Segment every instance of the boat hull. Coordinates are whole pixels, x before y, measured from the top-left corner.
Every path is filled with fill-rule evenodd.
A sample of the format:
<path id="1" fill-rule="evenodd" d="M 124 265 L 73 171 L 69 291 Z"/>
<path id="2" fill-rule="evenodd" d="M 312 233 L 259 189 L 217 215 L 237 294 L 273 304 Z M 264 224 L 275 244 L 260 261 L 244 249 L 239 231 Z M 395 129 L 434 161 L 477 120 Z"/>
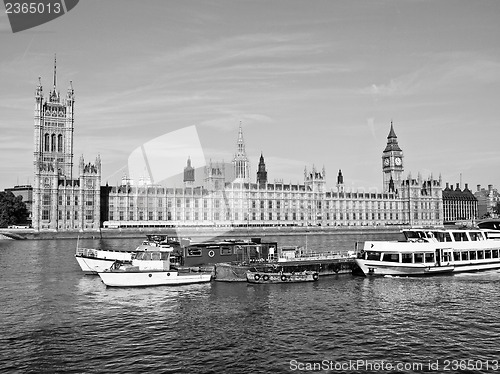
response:
<path id="1" fill-rule="evenodd" d="M 385 263 L 380 261 L 375 261 L 359 259 L 356 259 L 356 263 L 365 275 L 370 276 L 426 276 L 442 274 L 450 274 L 466 272 L 472 272 L 488 270 L 500 269 L 500 261 L 490 262 L 480 262 L 464 264 L 465 263 L 456 263 L 451 262 L 442 266 L 431 264 L 397 264 L 389 262 Z"/>
<path id="2" fill-rule="evenodd" d="M 129 264 L 135 256 L 136 251 L 131 252 L 129 251 L 121 251 L 105 250 L 89 248 L 77 248 L 75 257 L 82 271 L 87 274 L 96 274 L 110 269 L 110 268 L 116 260 L 124 264 Z"/>
<path id="3" fill-rule="evenodd" d="M 293 261 L 270 263 L 255 263 L 251 264 L 227 263 L 220 263 L 215 265 L 215 280 L 227 282 L 247 281 L 246 276 L 247 271 L 268 272 L 276 272 L 279 270 L 288 273 L 298 273 L 306 271 L 319 274 L 319 276 L 323 276 L 345 274 L 351 274 L 357 268 L 353 258 L 342 258 L 341 259 L 300 261 Z"/>
<path id="4" fill-rule="evenodd" d="M 135 287 L 158 286 L 172 286 L 192 284 L 203 283 L 207 283 L 211 281 L 211 274 L 183 274 L 179 275 L 177 271 L 123 271 L 117 270 L 115 271 L 107 271 L 98 273 L 104 284 L 109 287 Z"/>
<path id="5" fill-rule="evenodd" d="M 82 271 L 86 274 L 97 274 L 104 271 L 109 270 L 116 260 L 114 259 L 106 259 L 90 257 L 80 256 L 76 255 L 75 257 Z"/>
<path id="6" fill-rule="evenodd" d="M 309 272 L 299 273 L 283 273 L 251 272 L 250 271 L 246 273 L 246 278 L 248 283 L 256 284 L 277 283 L 292 283 L 313 282 L 317 281 L 319 277 L 318 273 Z"/>

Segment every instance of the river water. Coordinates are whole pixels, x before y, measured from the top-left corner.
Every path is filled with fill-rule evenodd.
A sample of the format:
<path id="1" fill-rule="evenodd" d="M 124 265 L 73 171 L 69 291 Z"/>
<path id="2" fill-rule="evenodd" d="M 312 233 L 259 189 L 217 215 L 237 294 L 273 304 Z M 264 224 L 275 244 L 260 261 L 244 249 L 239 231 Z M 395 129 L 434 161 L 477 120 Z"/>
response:
<path id="1" fill-rule="evenodd" d="M 461 275 L 424 278 L 368 278 L 343 275 L 320 278 L 320 282 L 299 284 L 254 285 L 213 282 L 209 284 L 171 287 L 116 289 L 105 287 L 97 276 L 83 275 L 74 258 L 76 240 L 5 241 L 0 242 L 0 371 L 9 373 L 268 373 L 319 372 L 323 373 L 366 372 L 414 373 L 473 372 L 500 372 L 500 302 L 498 296 L 500 273 L 494 271 Z M 79 245 L 89 247 L 134 248 L 141 239 L 81 240 Z M 308 237 L 308 244 L 327 250 L 332 237 Z M 282 244 L 288 244 L 285 238 L 275 238 Z"/>

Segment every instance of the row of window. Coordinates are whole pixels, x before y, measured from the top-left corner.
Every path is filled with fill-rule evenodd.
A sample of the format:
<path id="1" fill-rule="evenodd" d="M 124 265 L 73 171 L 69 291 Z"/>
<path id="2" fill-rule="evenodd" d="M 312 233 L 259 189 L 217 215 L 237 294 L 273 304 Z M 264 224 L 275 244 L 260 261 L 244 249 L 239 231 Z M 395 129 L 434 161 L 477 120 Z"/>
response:
<path id="1" fill-rule="evenodd" d="M 227 246 L 223 246 L 211 248 L 209 247 L 205 248 L 205 253 L 210 253 L 208 252 L 213 251 L 213 255 L 218 254 L 221 256 L 225 256 L 236 255 L 242 256 L 245 251 L 244 247 L 238 245 L 233 247 Z M 187 247 L 186 253 L 188 257 L 201 257 L 203 254 L 203 247 Z M 247 248 L 247 251 L 255 251 L 256 247 L 252 246 L 249 248 Z"/>
<path id="2" fill-rule="evenodd" d="M 77 211 L 67 211 L 65 216 L 64 212 L 59 210 L 58 213 L 58 219 L 59 221 L 63 220 L 64 216 L 66 220 L 69 220 L 74 219 L 75 221 L 79 219 L 79 212 Z M 85 220 L 89 221 L 93 221 L 94 219 L 94 210 L 92 209 L 86 209 L 84 213 L 85 217 Z M 50 213 L 51 213 L 50 209 L 42 209 L 41 219 L 47 221 L 51 219 L 50 217 Z"/>
<path id="3" fill-rule="evenodd" d="M 138 221 L 148 220 L 152 221 L 157 220 L 173 220 L 174 218 L 178 221 L 199 221 L 203 216 L 203 220 L 211 220 L 212 215 L 207 212 L 195 212 L 192 214 L 189 212 L 183 214 L 179 213 L 175 214 L 167 211 L 165 216 L 162 211 L 155 214 L 151 211 L 147 212 L 141 211 L 137 212 L 129 211 L 127 215 L 126 211 L 120 210 L 119 212 L 109 211 L 109 220 L 116 220 L 123 221 L 128 220 L 133 221 L 135 217 Z M 232 220 L 244 220 L 261 221 L 268 220 L 273 221 L 275 220 L 280 221 L 313 220 L 312 214 L 298 213 L 294 212 L 289 214 L 288 213 L 272 212 L 267 213 L 262 212 L 258 214 L 254 212 L 250 214 L 234 212 L 233 216 L 227 212 L 213 212 L 213 220 L 220 220 L 223 216 L 227 221 Z M 368 213 L 364 217 L 362 214 L 350 213 L 331 213 L 327 212 L 325 216 L 325 220 L 370 220 Z M 371 220 L 399 220 L 401 216 L 397 213 L 371 213 Z"/>
<path id="4" fill-rule="evenodd" d="M 43 148 L 45 152 L 63 152 L 63 135 L 59 134 L 60 135 L 45 133 L 47 134 L 44 134 L 42 149 Z"/>
<path id="5" fill-rule="evenodd" d="M 364 259 L 375 261 L 395 262 L 400 263 L 429 263 L 436 264 L 436 258 L 435 253 L 430 252 L 422 253 L 417 252 L 415 253 L 385 253 L 381 252 L 367 251 Z M 441 260 L 442 262 L 457 261 L 465 261 L 489 259 L 499 259 L 500 250 L 496 249 L 487 249 L 483 250 L 476 250 L 454 251 L 450 257 L 449 252 L 444 252 Z"/>
<path id="6" fill-rule="evenodd" d="M 63 195 L 59 195 L 58 198 L 58 206 L 62 206 L 65 201 L 67 206 L 71 206 L 73 202 L 74 207 L 79 205 L 79 198 L 78 194 L 72 197 L 67 195 L 65 200 Z M 42 197 L 42 205 L 46 206 L 50 206 L 51 204 L 51 195 L 49 194 L 44 194 Z M 86 197 L 85 201 L 85 205 L 88 206 L 93 206 L 94 204 L 93 196 L 91 195 L 90 195 Z"/>

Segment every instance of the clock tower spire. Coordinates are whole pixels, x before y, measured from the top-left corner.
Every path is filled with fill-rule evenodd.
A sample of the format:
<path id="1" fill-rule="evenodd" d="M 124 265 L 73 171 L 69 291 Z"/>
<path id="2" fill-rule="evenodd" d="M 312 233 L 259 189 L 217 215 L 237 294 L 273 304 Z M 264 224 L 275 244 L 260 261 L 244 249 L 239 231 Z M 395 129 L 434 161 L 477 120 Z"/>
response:
<path id="1" fill-rule="evenodd" d="M 383 179 L 383 192 L 392 192 L 397 191 L 401 184 L 403 171 L 404 171 L 403 164 L 403 152 L 398 143 L 397 137 L 394 130 L 393 122 L 391 121 L 390 131 L 387 137 L 387 144 L 383 152 L 382 157 Z"/>

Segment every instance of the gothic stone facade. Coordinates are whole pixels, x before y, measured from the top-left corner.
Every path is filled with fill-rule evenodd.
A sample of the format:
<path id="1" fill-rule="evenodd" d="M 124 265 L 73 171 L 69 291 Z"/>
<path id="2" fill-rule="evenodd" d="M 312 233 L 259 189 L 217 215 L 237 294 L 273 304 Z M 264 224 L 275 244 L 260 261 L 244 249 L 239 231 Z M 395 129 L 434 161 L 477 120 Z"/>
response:
<path id="1" fill-rule="evenodd" d="M 305 170 L 303 184 L 268 183 L 264 159 L 261 155 L 255 184 L 250 180 L 248 159 L 245 153 L 242 130 L 240 125 L 235 156 L 233 160 L 235 180 L 228 182 L 225 177 L 226 171 L 223 163 L 210 163 L 205 168 L 205 176 L 202 184 L 195 186 L 190 159 L 185 169 L 185 185 L 181 188 L 171 188 L 160 186 L 135 186 L 125 179 L 122 185 L 109 188 L 108 220 L 104 223 L 104 227 L 157 227 L 202 226 L 372 226 L 388 225 L 442 226 L 443 216 L 441 180 L 408 177 L 403 179 L 403 154 L 391 123 L 387 145 L 382 154 L 383 191 L 348 191 L 345 187 L 342 172 L 338 174 L 336 188 L 329 189 L 326 184 L 326 169 L 318 170 L 313 166 L 312 170 Z"/>
<path id="2" fill-rule="evenodd" d="M 37 230 L 98 230 L 100 226 L 100 200 L 101 162 L 98 156 L 94 164 L 85 163 L 82 156 L 79 161 L 79 173 L 77 178 L 73 178 L 73 145 L 75 96 L 71 82 L 64 99 L 56 89 L 56 68 L 54 64 L 54 85 L 48 96 L 44 97 L 40 77 L 35 92 L 34 134 L 34 174 L 32 227 Z"/>

